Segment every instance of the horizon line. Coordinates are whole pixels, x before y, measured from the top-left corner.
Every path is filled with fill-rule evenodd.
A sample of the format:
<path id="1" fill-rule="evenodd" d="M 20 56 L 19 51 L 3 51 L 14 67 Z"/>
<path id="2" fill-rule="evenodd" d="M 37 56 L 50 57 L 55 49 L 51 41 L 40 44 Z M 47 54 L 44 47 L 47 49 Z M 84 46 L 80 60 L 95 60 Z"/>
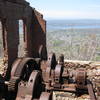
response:
<path id="1" fill-rule="evenodd" d="M 44 19 L 49 20 L 100 20 L 100 19 L 94 18 L 45 18 L 44 16 Z"/>

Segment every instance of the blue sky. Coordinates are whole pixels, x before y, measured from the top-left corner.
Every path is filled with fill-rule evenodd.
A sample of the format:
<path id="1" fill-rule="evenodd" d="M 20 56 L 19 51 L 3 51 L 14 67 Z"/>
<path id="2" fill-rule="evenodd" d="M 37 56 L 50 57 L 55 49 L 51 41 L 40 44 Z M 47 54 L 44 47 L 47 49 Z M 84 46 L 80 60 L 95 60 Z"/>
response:
<path id="1" fill-rule="evenodd" d="M 26 0 L 31 3 L 30 4 L 30 5 L 35 8 L 44 15 L 44 18 L 49 19 L 100 19 L 100 0 Z"/>

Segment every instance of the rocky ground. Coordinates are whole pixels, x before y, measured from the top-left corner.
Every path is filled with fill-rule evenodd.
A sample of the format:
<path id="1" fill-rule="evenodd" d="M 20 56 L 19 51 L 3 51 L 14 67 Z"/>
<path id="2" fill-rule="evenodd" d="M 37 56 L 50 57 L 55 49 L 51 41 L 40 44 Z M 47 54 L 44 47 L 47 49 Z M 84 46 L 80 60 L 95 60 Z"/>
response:
<path id="1" fill-rule="evenodd" d="M 90 99 L 89 95 L 85 94 L 81 96 L 77 97 L 76 98 L 75 94 L 67 92 L 54 92 L 53 95 L 53 100 L 90 100 Z"/>
<path id="2" fill-rule="evenodd" d="M 0 59 L 0 74 L 2 74 L 4 69 L 3 66 L 4 66 L 3 63 L 4 65 L 3 59 Z"/>

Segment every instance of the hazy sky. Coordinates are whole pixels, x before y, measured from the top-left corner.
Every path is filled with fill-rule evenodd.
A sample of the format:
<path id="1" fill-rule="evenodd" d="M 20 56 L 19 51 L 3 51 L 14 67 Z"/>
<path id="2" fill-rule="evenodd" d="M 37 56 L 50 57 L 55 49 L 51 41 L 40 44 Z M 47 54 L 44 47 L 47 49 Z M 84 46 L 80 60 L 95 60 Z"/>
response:
<path id="1" fill-rule="evenodd" d="M 85 19 L 100 19 L 100 0 L 26 0 L 31 3 L 30 4 L 30 5 L 35 8 L 40 12 L 43 14 L 46 19 L 82 19 L 80 18 Z"/>

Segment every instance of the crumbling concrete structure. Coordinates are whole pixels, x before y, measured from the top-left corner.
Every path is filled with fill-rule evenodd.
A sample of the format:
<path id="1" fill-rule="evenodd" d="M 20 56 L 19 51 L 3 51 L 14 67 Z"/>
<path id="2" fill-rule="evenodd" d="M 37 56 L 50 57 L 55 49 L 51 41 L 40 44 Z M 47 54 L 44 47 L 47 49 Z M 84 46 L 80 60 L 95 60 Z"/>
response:
<path id="1" fill-rule="evenodd" d="M 34 8 L 30 7 L 29 3 L 23 0 L 0 0 L 0 20 L 2 24 L 2 30 L 3 40 L 4 56 L 6 61 L 8 65 L 7 66 L 7 72 L 8 76 L 11 70 L 11 66 L 13 62 L 14 62 L 18 55 L 19 36 L 19 25 L 18 21 L 21 20 L 23 20 L 24 39 L 23 39 L 25 44 L 24 48 L 25 54 L 25 56 L 30 57 L 39 57 L 38 52 L 41 45 L 44 47 L 46 46 L 46 22 L 43 18 L 43 15 L 42 15 L 35 10 Z"/>

